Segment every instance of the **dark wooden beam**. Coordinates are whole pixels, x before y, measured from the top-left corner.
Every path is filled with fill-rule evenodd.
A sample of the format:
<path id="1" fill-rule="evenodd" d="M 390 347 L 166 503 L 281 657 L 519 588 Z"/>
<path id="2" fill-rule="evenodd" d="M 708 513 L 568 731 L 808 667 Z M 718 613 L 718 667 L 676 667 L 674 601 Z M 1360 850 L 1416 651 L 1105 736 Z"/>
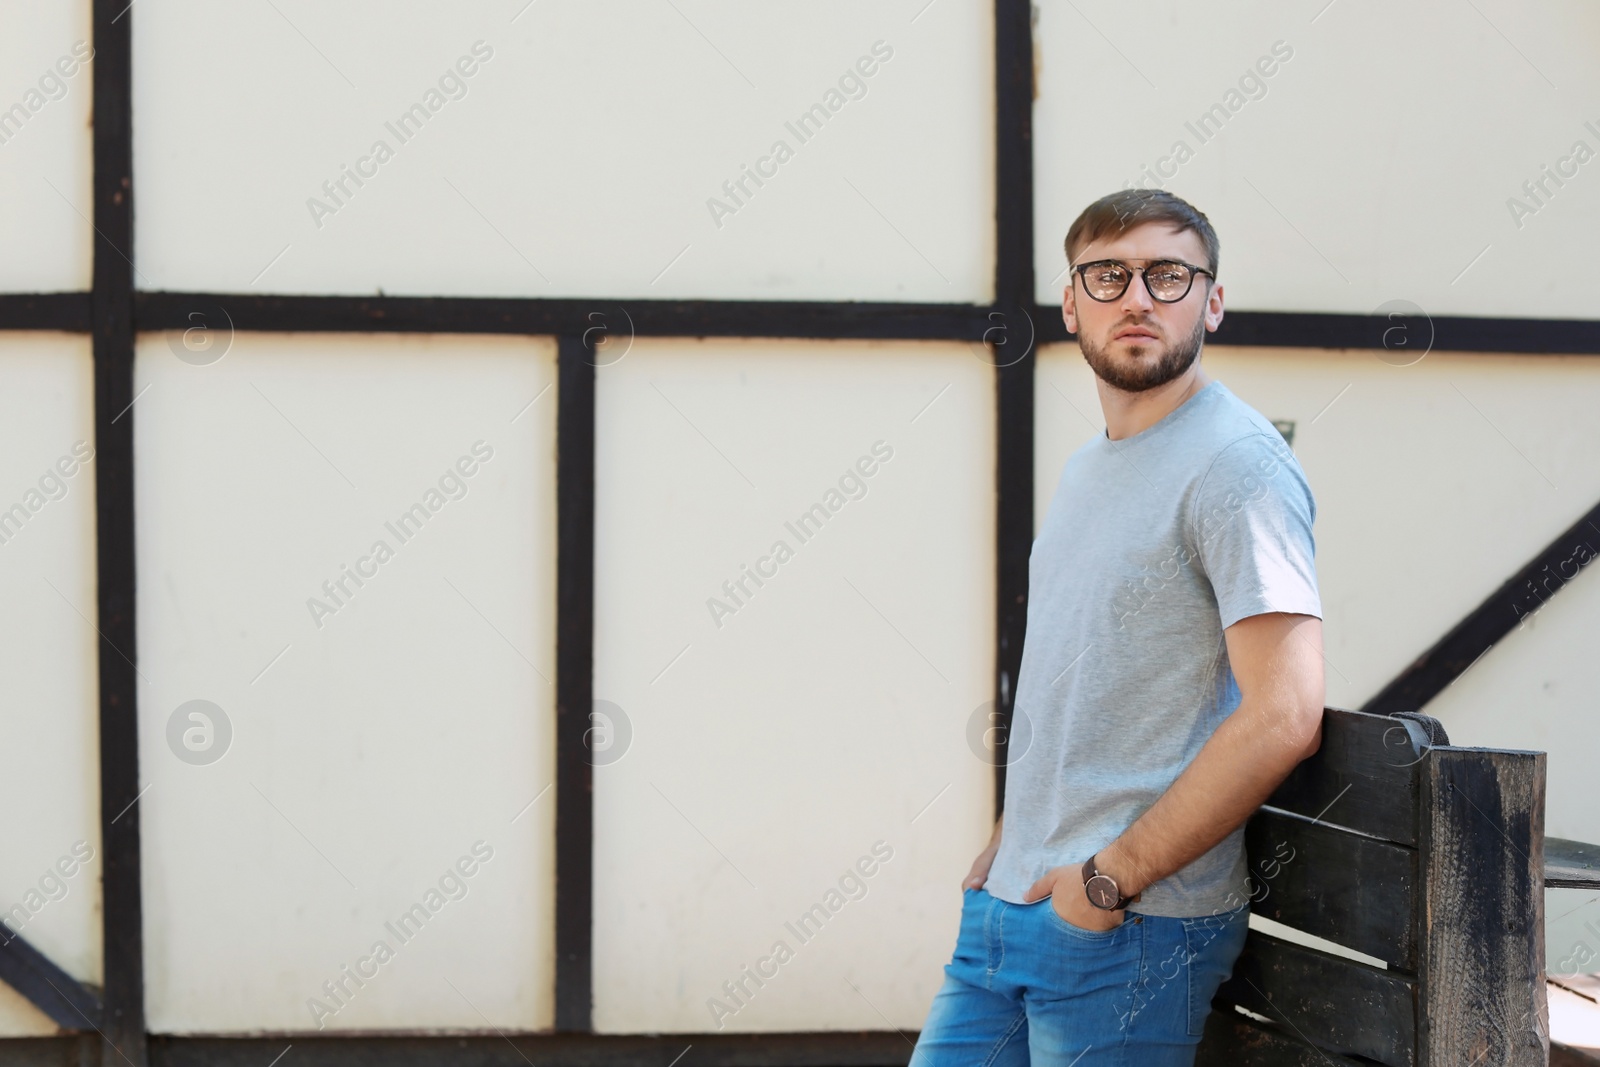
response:
<path id="1" fill-rule="evenodd" d="M 562 336 L 558 341 L 557 494 L 557 551 L 555 936 L 556 952 L 556 1029 L 563 1031 L 589 1031 L 592 1015 L 593 765 L 588 741 L 593 698 L 595 423 L 596 377 L 595 355 L 582 336 Z"/>
<path id="2" fill-rule="evenodd" d="M 139 331 L 183 329 L 193 311 L 222 307 L 237 330 L 294 331 L 470 333 L 584 336 L 602 313 L 613 332 L 630 330 L 637 336 L 720 336 L 982 340 L 992 324 L 987 307 L 974 305 L 776 301 L 665 301 L 603 297 L 564 299 L 364 296 L 290 296 L 145 292 L 136 296 L 135 313 Z"/>
<path id="3" fill-rule="evenodd" d="M 1558 536 L 1361 707 L 1363 711 L 1379 714 L 1414 711 L 1425 706 L 1499 641 L 1567 585 L 1600 554 L 1600 504 L 1596 505 Z"/>
<path id="4" fill-rule="evenodd" d="M 92 1032 L 87 1035 L 0 1039 L 0 1061 L 8 1067 L 86 1067 L 99 1062 L 100 1037 Z"/>
<path id="5" fill-rule="evenodd" d="M 81 332 L 89 332 L 91 328 L 91 295 L 84 292 L 65 292 L 37 294 L 0 294 L 0 330 L 55 330 Z"/>
<path id="6" fill-rule="evenodd" d="M 104 976 L 103 1065 L 146 1067 L 142 934 L 140 813 L 134 806 L 140 793 L 137 709 L 137 658 L 133 427 L 133 242 L 131 87 L 131 22 L 139 15 L 123 0 L 94 0 L 92 11 L 95 58 L 93 69 L 94 224 L 97 231 L 94 256 L 92 310 L 95 416 L 97 535 L 99 724 Z"/>
<path id="7" fill-rule="evenodd" d="M 1016 237 L 1000 239 L 995 302 L 988 305 L 913 303 L 705 300 L 663 301 L 599 296 L 561 299 L 527 298 L 329 295 L 325 296 L 146 291 L 135 294 L 135 322 L 139 331 L 184 328 L 193 310 L 222 306 L 236 329 L 274 331 L 481 333 L 542 335 L 581 333 L 593 324 L 592 314 L 622 308 L 638 336 L 735 336 L 992 341 L 1006 332 L 1015 353 L 1026 346 L 1071 341 L 1057 305 L 1039 305 L 1016 284 L 1023 273 L 1031 289 L 1031 203 L 1014 195 L 1019 181 L 1031 186 L 1031 137 L 1023 119 L 1000 123 L 1000 135 L 1008 140 L 995 159 L 1001 182 L 996 224 L 1009 234 L 1017 228 L 1017 217 L 1027 215 L 1030 258 L 1020 265 L 1015 258 Z M 1379 350 L 1393 322 L 1381 316 L 1301 312 L 1230 311 L 1208 344 L 1254 347 Z M 1539 354 L 1600 354 L 1600 320 L 1449 317 L 1431 318 L 1433 351 Z M 18 308 L 18 325 L 10 326 L 0 308 L 0 328 L 73 328 L 27 325 L 44 312 Z M 1019 178 L 1014 175 L 1019 142 L 1029 155 L 1030 170 Z M 61 309 L 50 313 L 65 321 L 75 294 L 61 294 Z M 1005 8 L 1015 0 L 997 0 L 997 18 L 1014 21 Z M 997 38 L 997 49 L 1014 47 L 1015 32 Z M 997 71 L 997 78 L 1012 76 L 1014 62 Z"/>
<path id="8" fill-rule="evenodd" d="M 93 1031 L 101 1025 L 103 1005 L 96 991 L 82 984 L 55 964 L 19 935 L 0 927 L 0 980 L 24 996 L 61 1028 L 68 1031 Z"/>
<path id="9" fill-rule="evenodd" d="M 1449 316 L 1428 316 L 1420 328 L 1429 331 L 1417 339 L 1431 351 L 1543 354 L 1600 354 L 1600 319 L 1564 319 Z M 1384 337 L 1395 325 L 1385 316 L 1312 312 L 1229 310 L 1217 332 L 1207 335 L 1207 344 L 1264 347 L 1379 350 L 1385 348 Z M 1040 307 L 1036 315 L 1042 342 L 1064 341 L 1069 338 L 1058 306 Z M 1419 324 L 1407 323 L 1414 330 Z"/>
<path id="10" fill-rule="evenodd" d="M 280 1067 L 433 1067 L 442 1064 L 501 1067 L 634 1067 L 780 1067 L 895 1067 L 908 1064 L 917 1033 L 863 1031 L 830 1033 L 619 1035 L 554 1034 L 456 1037 L 338 1037 L 313 1036 L 210 1038 L 153 1036 L 150 1060 L 155 1067 L 265 1067 L 292 1044 Z"/>
<path id="11" fill-rule="evenodd" d="M 1034 425 L 1036 334 L 1028 311 L 1033 299 L 1033 220 L 1031 123 L 1034 87 L 1031 11 L 1029 0 L 995 0 L 996 171 L 996 224 L 995 307 L 988 312 L 983 345 L 995 369 L 995 478 L 995 676 L 994 707 L 1003 725 L 995 752 L 994 811 L 1003 809 L 1009 733 L 1026 627 L 1029 559 L 1033 537 Z"/>

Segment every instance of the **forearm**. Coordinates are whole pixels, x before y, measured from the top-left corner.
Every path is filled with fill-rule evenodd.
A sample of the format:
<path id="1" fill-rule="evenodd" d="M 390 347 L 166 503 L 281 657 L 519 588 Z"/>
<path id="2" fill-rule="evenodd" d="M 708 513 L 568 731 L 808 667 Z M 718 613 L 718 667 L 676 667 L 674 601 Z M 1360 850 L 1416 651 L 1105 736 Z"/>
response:
<path id="1" fill-rule="evenodd" d="M 1244 822 L 1269 796 L 1302 759 L 1314 752 L 1320 740 L 1321 700 L 1271 698 L 1247 699 L 1222 723 L 1168 790 L 1113 843 L 1097 854 L 1097 868 L 1114 878 L 1124 895 L 1131 896 L 1193 862 Z"/>

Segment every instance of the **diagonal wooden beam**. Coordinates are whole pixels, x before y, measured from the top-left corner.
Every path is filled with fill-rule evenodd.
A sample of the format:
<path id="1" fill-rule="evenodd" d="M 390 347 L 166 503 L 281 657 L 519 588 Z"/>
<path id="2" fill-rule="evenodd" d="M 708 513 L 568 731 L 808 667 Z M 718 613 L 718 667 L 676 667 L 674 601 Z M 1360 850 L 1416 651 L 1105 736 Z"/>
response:
<path id="1" fill-rule="evenodd" d="M 1543 549 L 1372 698 L 1359 710 L 1377 714 L 1416 711 L 1424 706 L 1514 628 L 1579 575 L 1580 570 L 1600 555 L 1600 504 L 1596 505 Z"/>
<path id="2" fill-rule="evenodd" d="M 103 1005 L 98 991 L 79 982 L 18 935 L 0 932 L 0 980 L 25 997 L 65 1031 L 94 1031 L 100 1027 L 103 1014 Z"/>

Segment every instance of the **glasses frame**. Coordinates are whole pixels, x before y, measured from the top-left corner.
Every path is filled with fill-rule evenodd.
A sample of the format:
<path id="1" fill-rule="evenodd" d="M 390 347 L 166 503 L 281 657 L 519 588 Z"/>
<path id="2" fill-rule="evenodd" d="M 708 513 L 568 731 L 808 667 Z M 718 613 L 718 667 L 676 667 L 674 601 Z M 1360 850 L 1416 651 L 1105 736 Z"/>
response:
<path id="1" fill-rule="evenodd" d="M 1136 267 L 1118 259 L 1103 259 L 1080 264 L 1072 268 L 1073 274 L 1083 282 L 1085 295 L 1096 302 L 1107 303 L 1123 299 L 1136 273 L 1140 275 L 1147 292 L 1152 301 L 1167 304 L 1180 303 L 1190 294 L 1196 275 L 1205 275 L 1214 282 L 1216 277 L 1213 271 L 1173 258 L 1161 258 L 1147 261 L 1144 265 Z M 1152 290 L 1143 275 L 1149 268 L 1161 264 L 1178 264 L 1190 270 L 1189 284 L 1181 295 L 1170 299 L 1159 298 Z M 1115 295 L 1104 298 L 1097 297 L 1090 291 L 1082 274 L 1087 268 L 1113 263 L 1129 272 L 1128 278 L 1121 289 Z"/>

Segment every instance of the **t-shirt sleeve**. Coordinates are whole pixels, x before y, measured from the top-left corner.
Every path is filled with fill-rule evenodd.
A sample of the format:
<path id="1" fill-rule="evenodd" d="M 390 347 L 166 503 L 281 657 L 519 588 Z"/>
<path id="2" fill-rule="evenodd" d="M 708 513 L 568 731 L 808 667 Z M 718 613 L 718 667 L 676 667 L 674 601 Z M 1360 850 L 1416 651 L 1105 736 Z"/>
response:
<path id="1" fill-rule="evenodd" d="M 1223 628 L 1252 615 L 1277 612 L 1322 616 L 1314 565 L 1314 499 L 1297 461 L 1280 435 L 1257 433 L 1228 444 L 1217 456 L 1191 499 L 1190 533 L 1201 564 L 1213 587 Z"/>

